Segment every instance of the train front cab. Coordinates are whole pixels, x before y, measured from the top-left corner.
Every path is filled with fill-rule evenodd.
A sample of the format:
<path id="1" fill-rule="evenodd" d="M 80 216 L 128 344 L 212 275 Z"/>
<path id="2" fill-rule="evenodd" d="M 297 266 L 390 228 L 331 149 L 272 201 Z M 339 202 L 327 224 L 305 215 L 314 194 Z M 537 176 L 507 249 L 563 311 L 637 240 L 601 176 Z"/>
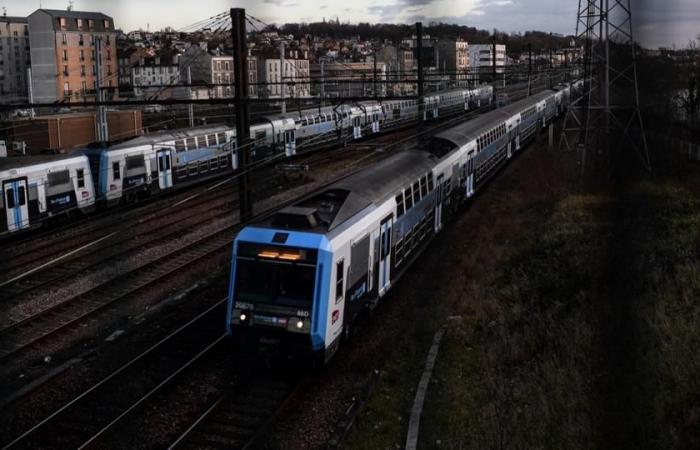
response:
<path id="1" fill-rule="evenodd" d="M 257 351 L 273 349 L 280 354 L 323 361 L 326 356 L 326 327 L 328 320 L 329 275 L 332 268 L 332 254 L 328 240 L 323 234 L 286 231 L 262 228 L 248 227 L 240 232 L 234 243 L 227 309 L 227 330 L 235 345 L 251 351 Z"/>

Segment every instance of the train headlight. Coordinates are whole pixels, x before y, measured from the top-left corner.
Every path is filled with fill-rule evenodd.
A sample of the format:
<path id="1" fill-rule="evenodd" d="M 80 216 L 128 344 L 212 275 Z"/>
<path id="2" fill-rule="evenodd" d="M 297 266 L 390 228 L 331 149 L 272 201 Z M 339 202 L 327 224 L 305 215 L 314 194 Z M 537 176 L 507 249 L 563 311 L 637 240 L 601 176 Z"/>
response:
<path id="1" fill-rule="evenodd" d="M 245 321 L 247 317 L 245 313 L 242 313 L 240 316 L 240 321 L 243 322 Z"/>
<path id="2" fill-rule="evenodd" d="M 310 321 L 308 318 L 298 317 L 290 317 L 287 324 L 287 331 L 295 333 L 305 333 L 309 332 L 310 328 Z"/>

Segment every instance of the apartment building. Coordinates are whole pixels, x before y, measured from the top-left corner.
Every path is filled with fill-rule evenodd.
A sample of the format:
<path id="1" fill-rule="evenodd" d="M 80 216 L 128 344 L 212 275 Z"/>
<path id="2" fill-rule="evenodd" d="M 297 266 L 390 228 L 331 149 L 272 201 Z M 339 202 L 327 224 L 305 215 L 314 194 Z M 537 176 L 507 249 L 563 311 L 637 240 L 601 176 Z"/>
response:
<path id="1" fill-rule="evenodd" d="M 494 62 L 493 53 L 493 46 L 490 44 L 474 44 L 469 47 L 469 66 L 473 72 L 485 72 L 492 71 Z M 496 72 L 500 74 L 505 73 L 506 61 L 506 45 L 500 44 L 496 44 L 496 59 L 495 57 Z"/>
<path id="2" fill-rule="evenodd" d="M 27 70 L 30 66 L 30 60 L 28 24 L 27 18 L 21 17 L 12 17 L 4 15 L 0 17 L 0 97 L 2 102 L 9 102 L 26 100 L 28 91 L 27 78 Z"/>
<path id="3" fill-rule="evenodd" d="M 223 98 L 233 96 L 233 87 L 234 71 L 233 56 L 219 51 L 209 51 L 197 46 L 191 46 L 180 58 L 180 72 L 182 80 L 187 80 L 187 69 L 190 68 L 193 85 L 202 84 L 208 87 L 207 98 Z M 247 55 L 248 69 L 248 81 L 249 85 L 248 94 L 251 98 L 257 96 L 258 69 L 257 58 L 252 55 Z M 204 95 L 201 88 L 195 90 L 199 92 L 199 96 Z"/>
<path id="4" fill-rule="evenodd" d="M 109 94 L 106 98 L 116 98 L 118 94 L 118 87 L 119 76 L 116 49 L 116 34 L 113 18 L 98 12 L 39 9 L 28 17 L 33 91 L 35 102 L 74 101 L 94 100 L 97 75 L 96 58 L 96 47 L 101 47 L 101 76 L 102 84 Z"/>

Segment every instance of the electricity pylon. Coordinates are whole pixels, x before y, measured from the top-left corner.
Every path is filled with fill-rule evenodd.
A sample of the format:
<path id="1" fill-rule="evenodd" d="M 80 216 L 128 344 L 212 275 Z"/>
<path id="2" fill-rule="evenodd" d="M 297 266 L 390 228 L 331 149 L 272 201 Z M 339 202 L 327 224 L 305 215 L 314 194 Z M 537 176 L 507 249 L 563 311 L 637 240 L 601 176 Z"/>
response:
<path id="1" fill-rule="evenodd" d="M 609 158 L 614 159 L 611 153 L 619 149 L 630 148 L 634 150 L 645 169 L 652 171 L 639 103 L 636 63 L 636 45 L 633 37 L 632 16 L 630 0 L 579 0 L 576 34 L 577 45 L 584 45 L 583 70 L 583 89 L 579 96 L 573 98 L 567 111 L 559 148 L 578 151 L 583 172 L 586 162 L 586 153 L 606 154 Z"/>

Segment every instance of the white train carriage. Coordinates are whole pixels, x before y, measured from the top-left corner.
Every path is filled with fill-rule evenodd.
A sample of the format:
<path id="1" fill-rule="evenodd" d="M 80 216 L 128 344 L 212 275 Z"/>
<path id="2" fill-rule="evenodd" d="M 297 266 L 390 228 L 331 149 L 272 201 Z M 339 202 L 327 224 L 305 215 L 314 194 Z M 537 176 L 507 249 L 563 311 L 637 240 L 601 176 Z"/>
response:
<path id="1" fill-rule="evenodd" d="M 485 182 L 519 147 L 524 132 L 546 115 L 546 103 L 554 101 L 555 92 L 547 91 L 491 112 L 437 135 L 429 151 L 407 151 L 396 154 L 363 171 L 348 177 L 258 223 L 243 229 L 234 242 L 226 326 L 230 334 L 250 347 L 256 347 L 263 337 L 266 343 L 277 342 L 293 352 L 309 353 L 325 362 L 333 355 L 354 317 L 365 308 L 373 308 L 459 205 L 473 193 L 476 184 Z M 523 123 L 522 114 L 533 109 L 536 114 Z"/>
<path id="2" fill-rule="evenodd" d="M 89 157 L 96 184 L 95 189 L 99 201 L 110 205 L 120 201 L 129 201 L 139 196 L 169 190 L 176 186 L 224 171 L 236 169 L 235 145 L 233 129 L 226 126 L 206 126 L 186 129 L 159 132 L 138 137 L 107 148 L 90 148 L 81 151 Z"/>
<path id="3" fill-rule="evenodd" d="M 22 230 L 40 225 L 48 218 L 72 213 L 76 211 L 86 213 L 92 211 L 95 205 L 95 196 L 89 161 L 85 155 L 74 154 L 70 155 L 56 155 L 0 158 L 0 182 L 2 186 L 2 197 L 0 201 L 0 232 L 4 233 Z"/>

